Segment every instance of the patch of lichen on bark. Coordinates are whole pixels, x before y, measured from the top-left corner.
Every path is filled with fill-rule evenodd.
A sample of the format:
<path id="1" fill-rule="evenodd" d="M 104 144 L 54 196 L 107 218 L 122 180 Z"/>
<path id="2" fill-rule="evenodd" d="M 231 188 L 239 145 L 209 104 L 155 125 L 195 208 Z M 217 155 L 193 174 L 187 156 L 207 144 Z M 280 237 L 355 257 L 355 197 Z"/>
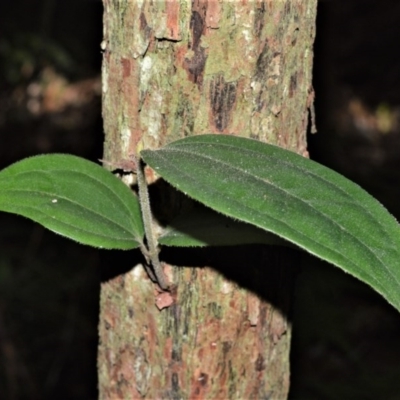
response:
<path id="1" fill-rule="evenodd" d="M 223 79 L 226 85 L 231 84 L 240 89 L 230 113 L 216 119 L 216 130 L 225 133 L 234 133 L 255 138 L 269 143 L 278 144 L 287 148 L 297 149 L 301 133 L 305 128 L 296 129 L 292 124 L 298 124 L 296 115 L 302 114 L 307 118 L 307 97 L 303 94 L 308 92 L 311 86 L 311 48 L 314 34 L 313 27 L 315 14 L 311 7 L 307 9 L 299 2 L 272 2 L 268 10 L 261 9 L 255 1 L 250 12 L 233 14 L 231 4 L 224 3 L 221 21 L 219 27 L 201 38 L 201 45 L 208 50 L 204 76 L 204 86 L 209 88 L 209 99 L 201 98 L 200 108 L 208 109 L 207 99 L 213 105 L 212 92 L 216 85 L 214 81 Z M 195 127 L 207 126 L 209 120 L 207 113 L 200 113 L 196 115 Z M 293 135 L 289 143 L 286 139 L 282 142 L 283 132 L 297 130 L 297 135 Z M 260 18 L 268 12 L 269 18 Z M 243 119 L 244 114 L 252 118 Z M 307 70 L 304 77 L 302 70 Z M 227 91 L 221 90 L 221 95 Z"/>
<path id="2" fill-rule="evenodd" d="M 167 387 L 166 372 L 157 360 L 164 359 L 165 341 L 169 335 L 159 335 L 159 311 L 154 305 L 154 286 L 146 277 L 141 267 L 137 267 L 130 272 L 102 285 L 100 307 L 101 311 L 100 318 L 100 335 L 103 344 L 100 348 L 99 359 L 103 362 L 98 365 L 99 375 L 99 383 L 104 382 L 111 389 L 114 396 L 118 391 L 118 387 L 124 385 L 132 389 L 125 388 L 126 393 L 132 393 L 132 390 L 138 390 L 142 396 L 146 395 L 155 376 L 160 387 Z M 127 351 L 132 355 L 128 358 L 124 357 Z M 140 268 L 141 273 L 137 272 L 136 268 Z M 158 337 L 157 343 L 152 339 Z M 145 319 L 138 317 L 146 315 Z M 125 381 L 130 376 L 130 382 Z"/>

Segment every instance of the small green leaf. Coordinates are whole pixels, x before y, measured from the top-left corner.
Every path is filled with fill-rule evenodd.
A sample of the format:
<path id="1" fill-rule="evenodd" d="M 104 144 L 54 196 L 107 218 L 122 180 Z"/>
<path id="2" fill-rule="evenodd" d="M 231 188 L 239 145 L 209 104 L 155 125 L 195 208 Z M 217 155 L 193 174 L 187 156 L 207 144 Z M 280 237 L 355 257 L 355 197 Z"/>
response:
<path id="1" fill-rule="evenodd" d="M 158 240 L 161 245 L 171 246 L 188 247 L 221 246 L 228 246 L 250 244 L 284 245 L 285 246 L 292 245 L 277 236 L 251 225 L 226 217 L 207 208 L 197 208 L 181 215 L 173 221 L 162 233 Z"/>
<path id="2" fill-rule="evenodd" d="M 272 232 L 342 269 L 370 285 L 398 309 L 400 309 L 400 230 L 397 222 L 380 203 L 355 184 L 329 169 L 289 151 L 253 140 L 225 135 L 199 135 L 174 142 L 161 149 L 141 151 L 143 159 L 168 182 L 191 197 L 224 214 Z"/>
<path id="3" fill-rule="evenodd" d="M 144 234 L 139 204 L 138 200 L 128 187 L 106 170 L 94 163 L 72 155 L 55 154 L 38 156 L 25 159 L 10 166 L 0 172 L 0 210 L 24 216 L 33 220 L 53 231 L 83 244 L 110 249 L 131 249 L 137 247 L 142 240 Z"/>

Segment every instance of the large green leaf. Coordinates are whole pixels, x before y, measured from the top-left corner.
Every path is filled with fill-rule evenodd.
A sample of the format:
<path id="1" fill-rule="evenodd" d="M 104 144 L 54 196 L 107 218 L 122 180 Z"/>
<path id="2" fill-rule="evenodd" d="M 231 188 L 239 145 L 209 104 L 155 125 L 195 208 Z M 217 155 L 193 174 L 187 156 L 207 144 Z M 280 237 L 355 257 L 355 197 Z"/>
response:
<path id="1" fill-rule="evenodd" d="M 141 151 L 143 159 L 167 181 L 191 197 L 224 214 L 272 232 L 329 262 L 367 283 L 384 296 L 392 304 L 400 310 L 400 226 L 384 207 L 357 185 L 329 169 L 289 151 L 253 140 L 223 135 L 200 135 L 177 141 L 161 149 Z"/>
<path id="2" fill-rule="evenodd" d="M 106 170 L 94 163 L 72 155 L 55 154 L 38 156 L 25 159 L 10 166 L 0 172 L 0 210 L 25 216 L 39 223 L 53 231 L 81 243 L 97 247 L 111 249 L 129 249 L 137 247 L 143 238 L 143 227 L 138 200 L 128 187 Z"/>

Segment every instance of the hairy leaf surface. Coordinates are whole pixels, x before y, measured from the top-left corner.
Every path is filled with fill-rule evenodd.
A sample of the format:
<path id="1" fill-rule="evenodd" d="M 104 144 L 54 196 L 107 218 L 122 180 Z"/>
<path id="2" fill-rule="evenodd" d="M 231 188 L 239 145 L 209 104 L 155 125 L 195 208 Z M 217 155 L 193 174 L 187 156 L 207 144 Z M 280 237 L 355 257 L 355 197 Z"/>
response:
<path id="1" fill-rule="evenodd" d="M 400 230 L 397 222 L 382 205 L 357 185 L 324 166 L 286 150 L 254 140 L 224 135 L 199 135 L 174 142 L 161 149 L 141 151 L 143 159 L 168 182 L 191 197 L 226 215 L 254 225 L 271 232 L 295 244 L 309 252 L 339 267 L 373 287 L 398 309 L 400 308 Z"/>

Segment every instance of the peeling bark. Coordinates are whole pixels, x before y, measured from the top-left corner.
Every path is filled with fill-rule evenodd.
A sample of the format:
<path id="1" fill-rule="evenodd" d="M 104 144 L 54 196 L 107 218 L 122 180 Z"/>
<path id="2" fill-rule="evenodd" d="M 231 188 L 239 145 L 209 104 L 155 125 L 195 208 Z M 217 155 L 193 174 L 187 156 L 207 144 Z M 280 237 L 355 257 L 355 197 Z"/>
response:
<path id="1" fill-rule="evenodd" d="M 207 133 L 240 135 L 272 143 L 306 155 L 305 137 L 313 95 L 311 83 L 312 51 L 317 0 L 222 1 L 162 2 L 118 0 L 104 0 L 103 116 L 106 138 L 103 158 L 116 165 L 134 153 L 139 142 L 146 148 L 156 148 L 166 143 L 189 135 Z M 168 264 L 164 270 L 177 289 L 168 296 L 159 293 L 138 264 L 130 271 L 102 284 L 99 357 L 98 361 L 100 398 L 180 398 L 193 399 L 286 398 L 289 384 L 290 308 L 293 278 L 298 260 L 295 253 L 286 249 L 247 246 L 230 249 L 163 251 L 160 258 Z M 174 195 L 168 200 L 172 205 L 160 207 L 179 211 L 183 201 Z"/>

